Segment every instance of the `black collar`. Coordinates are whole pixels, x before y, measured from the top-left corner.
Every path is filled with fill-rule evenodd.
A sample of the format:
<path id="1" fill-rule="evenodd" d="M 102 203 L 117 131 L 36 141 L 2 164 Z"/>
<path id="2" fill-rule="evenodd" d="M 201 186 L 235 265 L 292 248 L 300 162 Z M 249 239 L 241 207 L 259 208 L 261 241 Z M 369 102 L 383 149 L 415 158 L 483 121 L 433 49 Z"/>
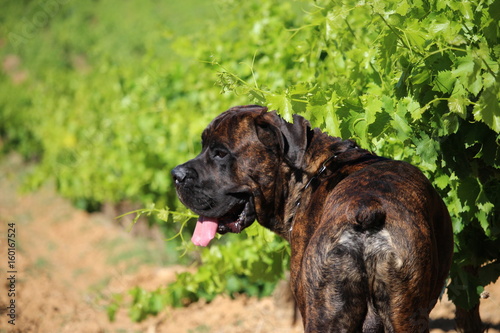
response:
<path id="1" fill-rule="evenodd" d="M 291 235 L 295 221 L 295 214 L 301 203 L 301 200 L 303 192 L 309 188 L 313 182 L 317 180 L 319 181 L 322 174 L 326 171 L 328 166 L 331 161 L 335 160 L 338 156 L 337 154 L 334 154 L 324 161 L 319 169 L 314 176 L 312 176 L 303 188 L 302 187 L 301 193 L 295 204 L 295 212 L 294 212 L 289 231 L 289 238 L 291 241 Z"/>
<path id="2" fill-rule="evenodd" d="M 329 157 L 329 158 L 322 163 L 322 165 L 316 174 L 312 177 L 310 179 L 305 186 L 302 191 L 306 190 L 311 185 L 313 181 L 318 180 L 321 176 L 327 169 L 327 167 L 328 163 L 337 158 L 338 154 L 337 156 L 336 154 Z M 298 206 L 300 203 L 300 198 L 297 203 Z"/>

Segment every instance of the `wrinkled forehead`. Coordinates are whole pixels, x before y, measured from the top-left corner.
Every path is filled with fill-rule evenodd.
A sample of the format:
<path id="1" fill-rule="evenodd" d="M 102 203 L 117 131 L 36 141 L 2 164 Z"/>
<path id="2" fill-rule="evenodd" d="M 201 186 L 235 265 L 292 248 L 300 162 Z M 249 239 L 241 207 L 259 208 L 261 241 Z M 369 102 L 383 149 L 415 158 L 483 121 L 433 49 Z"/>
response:
<path id="1" fill-rule="evenodd" d="M 217 143 L 226 145 L 230 147 L 234 145 L 238 141 L 244 138 L 254 140 L 255 131 L 254 126 L 254 118 L 261 113 L 245 111 L 237 111 L 229 110 L 216 117 L 207 127 L 202 134 L 202 143 L 204 147 L 210 146 Z"/>

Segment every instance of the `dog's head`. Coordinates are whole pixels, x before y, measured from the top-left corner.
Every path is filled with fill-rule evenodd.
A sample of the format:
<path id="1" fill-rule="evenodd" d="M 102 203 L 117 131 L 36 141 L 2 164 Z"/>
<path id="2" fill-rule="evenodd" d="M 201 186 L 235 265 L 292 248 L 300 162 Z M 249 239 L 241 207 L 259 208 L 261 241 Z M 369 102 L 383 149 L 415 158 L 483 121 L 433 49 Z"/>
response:
<path id="1" fill-rule="evenodd" d="M 202 151 L 197 157 L 173 169 L 172 173 L 179 198 L 189 208 L 200 216 L 193 237 L 194 244 L 206 246 L 217 232 L 221 233 L 232 232 L 238 233 L 253 223 L 255 218 L 263 225 L 271 228 L 280 203 L 286 193 L 282 191 L 284 181 L 280 175 L 283 168 L 300 169 L 307 146 L 308 136 L 311 132 L 309 124 L 304 118 L 295 115 L 293 124 L 286 122 L 274 112 L 267 112 L 267 108 L 253 105 L 230 108 L 211 122 L 202 134 Z"/>

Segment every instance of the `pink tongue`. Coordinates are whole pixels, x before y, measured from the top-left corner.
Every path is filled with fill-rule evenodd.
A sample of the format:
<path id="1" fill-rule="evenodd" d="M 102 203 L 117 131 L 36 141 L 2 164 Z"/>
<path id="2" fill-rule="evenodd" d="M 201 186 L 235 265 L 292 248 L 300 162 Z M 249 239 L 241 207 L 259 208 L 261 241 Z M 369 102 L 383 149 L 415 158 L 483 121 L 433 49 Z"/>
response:
<path id="1" fill-rule="evenodd" d="M 218 220 L 215 218 L 209 218 L 200 216 L 198 220 L 191 240 L 195 245 L 200 246 L 207 246 L 209 243 L 215 236 L 218 226 Z"/>

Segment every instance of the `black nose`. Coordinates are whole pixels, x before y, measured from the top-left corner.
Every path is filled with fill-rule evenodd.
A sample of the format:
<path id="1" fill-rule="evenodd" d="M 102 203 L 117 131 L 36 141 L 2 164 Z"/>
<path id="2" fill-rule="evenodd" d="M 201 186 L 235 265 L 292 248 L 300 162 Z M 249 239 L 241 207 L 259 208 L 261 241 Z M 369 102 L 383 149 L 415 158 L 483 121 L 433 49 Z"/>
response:
<path id="1" fill-rule="evenodd" d="M 176 184 L 180 184 L 185 182 L 188 180 L 192 180 L 196 178 L 197 174 L 195 170 L 184 165 L 180 165 L 176 167 L 171 171 L 171 174 Z"/>

